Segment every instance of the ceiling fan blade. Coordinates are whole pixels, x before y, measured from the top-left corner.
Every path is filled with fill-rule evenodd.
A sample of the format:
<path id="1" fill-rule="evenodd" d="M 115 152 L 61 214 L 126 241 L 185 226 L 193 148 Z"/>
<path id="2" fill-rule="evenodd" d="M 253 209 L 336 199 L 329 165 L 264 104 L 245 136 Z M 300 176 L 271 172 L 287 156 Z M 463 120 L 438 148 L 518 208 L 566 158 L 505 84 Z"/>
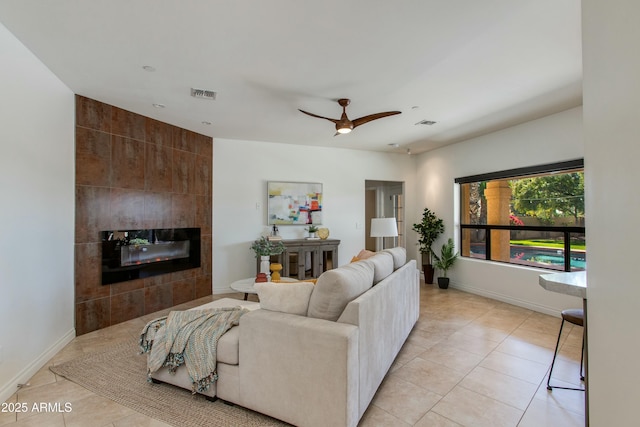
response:
<path id="1" fill-rule="evenodd" d="M 369 115 L 356 119 L 352 121 L 353 125 L 354 128 L 361 125 L 377 119 L 378 119 L 394 115 L 401 114 L 401 112 L 399 111 L 392 111 L 388 112 L 383 112 Z"/>
<path id="2" fill-rule="evenodd" d="M 299 109 L 299 111 L 310 116 L 327 120 L 332 122 L 335 124 L 337 124 L 339 120 L 338 119 L 334 119 L 318 115 Z"/>

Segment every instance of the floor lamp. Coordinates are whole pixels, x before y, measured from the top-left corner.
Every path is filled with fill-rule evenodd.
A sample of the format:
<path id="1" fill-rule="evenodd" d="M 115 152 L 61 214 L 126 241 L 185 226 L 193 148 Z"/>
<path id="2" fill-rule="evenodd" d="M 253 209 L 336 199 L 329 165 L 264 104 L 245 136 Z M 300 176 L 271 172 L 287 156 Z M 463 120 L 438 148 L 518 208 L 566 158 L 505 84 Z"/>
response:
<path id="1" fill-rule="evenodd" d="M 396 218 L 371 218 L 371 228 L 370 237 L 383 237 L 383 249 L 385 248 L 384 239 L 386 237 L 394 237 L 398 236 L 398 234 Z"/>

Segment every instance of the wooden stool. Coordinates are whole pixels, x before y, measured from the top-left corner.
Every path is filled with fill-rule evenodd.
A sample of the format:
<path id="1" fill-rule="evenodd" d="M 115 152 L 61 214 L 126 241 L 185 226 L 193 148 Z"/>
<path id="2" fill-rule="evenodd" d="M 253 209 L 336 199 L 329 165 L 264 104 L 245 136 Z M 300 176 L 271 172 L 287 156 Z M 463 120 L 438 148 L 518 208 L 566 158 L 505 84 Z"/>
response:
<path id="1" fill-rule="evenodd" d="M 556 358 L 559 348 L 559 344 L 564 324 L 566 321 L 575 325 L 583 327 L 584 323 L 584 314 L 583 309 L 569 309 L 561 311 L 562 321 L 555 350 L 547 382 L 547 389 L 551 391 L 554 388 L 570 390 L 585 391 L 583 388 L 575 388 L 555 386 L 550 386 L 550 381 Z M 584 381 L 583 369 L 584 353 L 584 330 L 583 332 L 582 349 L 580 367 L 580 379 Z"/>

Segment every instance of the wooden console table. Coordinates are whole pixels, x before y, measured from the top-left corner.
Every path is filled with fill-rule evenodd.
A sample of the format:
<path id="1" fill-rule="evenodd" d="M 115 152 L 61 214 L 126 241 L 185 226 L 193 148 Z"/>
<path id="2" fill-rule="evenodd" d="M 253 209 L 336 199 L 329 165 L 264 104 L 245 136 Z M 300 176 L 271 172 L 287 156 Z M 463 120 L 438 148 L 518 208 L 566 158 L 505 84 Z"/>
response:
<path id="1" fill-rule="evenodd" d="M 304 239 L 294 239 L 290 240 L 282 240 L 285 247 L 285 253 L 278 255 L 271 256 L 271 262 L 276 262 L 282 264 L 283 268 L 281 273 L 283 277 L 292 277 L 301 280 L 319 277 L 324 271 L 338 267 L 338 247 L 341 240 L 333 239 L 318 240 Z M 310 261 L 309 269 L 307 267 L 307 258 L 309 255 Z M 257 263 L 258 272 L 260 260 L 258 258 Z"/>

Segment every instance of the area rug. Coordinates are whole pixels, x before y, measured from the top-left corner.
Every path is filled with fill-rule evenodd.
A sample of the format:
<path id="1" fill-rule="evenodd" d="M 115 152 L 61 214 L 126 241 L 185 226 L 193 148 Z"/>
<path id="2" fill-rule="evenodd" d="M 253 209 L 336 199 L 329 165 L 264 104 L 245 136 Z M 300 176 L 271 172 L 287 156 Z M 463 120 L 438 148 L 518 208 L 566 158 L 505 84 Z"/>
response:
<path id="1" fill-rule="evenodd" d="M 91 354 L 51 367 L 51 371 L 101 396 L 105 397 L 150 417 L 178 427 L 195 427 L 210 426 L 214 427 L 245 426 L 288 426 L 288 424 L 242 407 L 228 405 L 220 401 L 210 402 L 200 395 L 192 395 L 189 391 L 167 384 L 153 384 L 146 381 L 146 357 L 141 354 L 136 343 L 126 342 L 117 345 L 105 351 Z"/>

